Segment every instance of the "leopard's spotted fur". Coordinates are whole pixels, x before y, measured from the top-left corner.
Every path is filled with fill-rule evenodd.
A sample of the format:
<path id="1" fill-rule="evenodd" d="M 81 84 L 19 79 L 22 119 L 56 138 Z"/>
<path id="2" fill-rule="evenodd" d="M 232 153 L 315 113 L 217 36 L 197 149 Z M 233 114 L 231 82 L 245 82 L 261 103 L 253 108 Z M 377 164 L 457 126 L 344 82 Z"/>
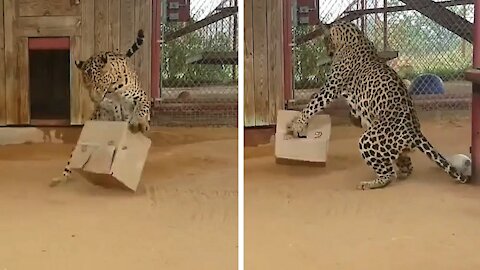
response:
<path id="1" fill-rule="evenodd" d="M 102 52 L 92 56 L 85 61 L 76 61 L 75 63 L 82 73 L 83 82 L 89 90 L 90 97 L 96 106 L 104 98 L 107 93 L 113 93 L 112 97 L 117 98 L 117 101 L 123 104 L 134 104 L 134 112 L 128 120 L 131 128 L 134 132 L 138 131 L 145 132 L 149 130 L 150 104 L 147 93 L 141 87 L 138 76 L 133 66 L 128 60 L 139 48 L 143 43 L 144 37 L 143 30 L 139 30 L 136 41 L 132 46 L 125 54 L 110 51 Z"/>
<path id="2" fill-rule="evenodd" d="M 362 126 L 366 129 L 359 141 L 360 154 L 367 164 L 375 171 L 377 176 L 373 181 L 365 181 L 358 184 L 358 189 L 371 189 L 385 187 L 397 176 L 406 177 L 412 173 L 413 167 L 408 153 L 416 148 L 420 150 L 452 177 L 461 183 L 466 183 L 471 178 L 460 173 L 435 149 L 421 132 L 420 123 L 414 108 L 412 99 L 402 79 L 378 55 L 375 47 L 354 24 L 347 22 L 336 22 L 331 25 L 324 27 L 324 38 L 332 58 L 331 70 L 324 85 L 314 96 L 298 118 L 289 123 L 288 128 L 296 137 L 303 132 L 310 118 L 315 114 L 321 111 L 333 100 L 340 96 L 345 97 L 351 109 L 351 116 L 355 119 L 360 119 Z M 394 168 L 394 162 L 398 168 L 398 173 Z"/>
<path id="3" fill-rule="evenodd" d="M 133 131 L 141 130 L 143 132 L 148 131 L 149 109 L 149 104 L 145 105 L 139 105 L 141 100 L 146 100 L 146 93 L 140 89 L 137 75 L 132 68 L 127 61 L 140 47 L 143 43 L 144 36 L 142 30 L 140 30 L 134 43 L 124 55 L 113 52 L 103 52 L 95 55 L 84 61 L 76 61 L 76 65 L 82 72 L 83 83 L 88 87 L 90 97 L 94 105 L 94 110 L 89 120 L 116 121 L 129 121 L 130 127 Z M 64 169 L 62 177 L 54 178 L 50 184 L 52 187 L 68 180 L 71 174 L 70 163 L 73 151 Z M 142 111 L 138 114 L 139 106 Z M 122 98 L 127 95 L 131 98 Z M 139 118 L 146 119 L 140 121 Z M 113 70 L 116 67 L 118 71 Z"/>

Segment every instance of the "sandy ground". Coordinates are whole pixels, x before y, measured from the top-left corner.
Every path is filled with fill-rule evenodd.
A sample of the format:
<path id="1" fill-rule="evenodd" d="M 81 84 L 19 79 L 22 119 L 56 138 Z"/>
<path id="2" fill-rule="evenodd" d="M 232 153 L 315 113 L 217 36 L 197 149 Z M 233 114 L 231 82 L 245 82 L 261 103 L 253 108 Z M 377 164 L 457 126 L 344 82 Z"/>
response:
<path id="1" fill-rule="evenodd" d="M 54 188 L 48 187 L 50 179 L 61 172 L 73 145 L 69 144 L 41 144 L 0 146 L 0 270 L 110 269 L 175 270 L 183 269 L 228 270 L 237 268 L 237 129 L 160 129 L 152 136 L 154 144 L 150 151 L 140 188 L 136 194 L 94 186 L 80 178 L 65 185 Z"/>
<path id="2" fill-rule="evenodd" d="M 480 269 L 480 258 L 477 250 L 480 245 L 480 187 L 456 184 L 419 151 L 413 154 L 414 172 L 408 179 L 394 183 L 382 190 L 359 191 L 354 188 L 359 181 L 373 179 L 374 175 L 362 161 L 356 147 L 361 130 L 354 127 L 337 126 L 332 129 L 332 139 L 327 168 L 308 168 L 295 166 L 275 165 L 273 157 L 273 146 L 265 146 L 246 149 L 245 212 L 246 270 L 276 269 L 281 270 L 355 269 L 386 270 L 421 269 L 425 270 Z M 458 119 L 454 121 L 445 121 L 434 123 L 423 123 L 424 132 L 434 145 L 445 154 L 469 153 L 470 125 L 468 120 Z"/>

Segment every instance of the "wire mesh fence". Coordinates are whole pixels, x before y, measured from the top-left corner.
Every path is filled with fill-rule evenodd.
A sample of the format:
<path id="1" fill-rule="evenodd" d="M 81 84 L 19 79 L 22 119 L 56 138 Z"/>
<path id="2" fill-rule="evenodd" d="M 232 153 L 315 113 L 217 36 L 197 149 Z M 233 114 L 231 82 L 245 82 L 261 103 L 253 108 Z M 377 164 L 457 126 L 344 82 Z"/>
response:
<path id="1" fill-rule="evenodd" d="M 156 125 L 197 126 L 237 126 L 237 107 L 238 85 L 237 59 L 238 29 L 237 0 L 208 1 L 204 0 L 191 0 L 190 21 L 184 22 L 166 21 L 162 26 L 163 42 L 161 52 L 161 97 L 156 106 Z"/>
<path id="2" fill-rule="evenodd" d="M 321 22 L 330 23 L 336 20 L 345 20 L 354 22 L 374 43 L 380 53 L 389 59 L 387 63 L 395 69 L 408 86 L 420 111 L 469 111 L 471 104 L 471 83 L 464 80 L 464 71 L 472 66 L 473 12 L 473 0 L 432 1 L 428 0 L 349 0 L 320 0 L 319 6 Z M 329 60 L 324 52 L 325 48 L 322 39 L 313 39 L 307 42 L 297 44 L 294 49 L 294 97 L 297 103 L 304 103 L 324 83 L 326 74 L 329 69 Z M 298 40 L 315 30 L 314 26 L 296 25 L 293 30 L 295 38 Z"/>

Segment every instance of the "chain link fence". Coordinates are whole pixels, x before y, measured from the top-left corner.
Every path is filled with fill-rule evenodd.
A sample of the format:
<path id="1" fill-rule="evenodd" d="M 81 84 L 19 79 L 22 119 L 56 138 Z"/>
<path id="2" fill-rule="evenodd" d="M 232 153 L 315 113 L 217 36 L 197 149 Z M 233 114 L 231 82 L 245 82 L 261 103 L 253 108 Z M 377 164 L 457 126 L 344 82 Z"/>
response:
<path id="1" fill-rule="evenodd" d="M 237 126 L 238 74 L 237 67 L 238 59 L 237 55 L 238 33 L 237 0 L 208 1 L 204 0 L 190 0 L 190 22 L 177 22 L 169 21 L 162 24 L 162 32 L 163 42 L 161 50 L 161 97 L 156 106 L 154 119 L 157 125 L 178 126 Z"/>
<path id="2" fill-rule="evenodd" d="M 387 63 L 396 70 L 409 87 L 420 112 L 451 112 L 468 114 L 471 104 L 471 83 L 464 79 L 464 71 L 472 66 L 473 12 L 473 0 L 432 1 L 428 0 L 358 0 L 354 1 L 342 0 L 320 0 L 319 7 L 320 18 L 323 23 L 330 23 L 336 20 L 346 20 L 354 22 L 376 45 L 379 52 L 389 59 Z M 297 104 L 307 102 L 311 95 L 324 83 L 329 64 L 322 39 L 315 38 L 305 43 L 299 42 L 294 48 L 294 98 Z M 315 26 L 296 25 L 293 30 L 296 41 L 315 30 Z"/>

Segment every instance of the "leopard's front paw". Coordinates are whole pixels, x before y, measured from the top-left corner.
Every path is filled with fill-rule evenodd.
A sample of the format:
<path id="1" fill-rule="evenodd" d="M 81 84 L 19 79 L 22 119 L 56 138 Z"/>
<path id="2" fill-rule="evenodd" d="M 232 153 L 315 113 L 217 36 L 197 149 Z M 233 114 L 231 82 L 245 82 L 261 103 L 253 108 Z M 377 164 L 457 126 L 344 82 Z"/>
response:
<path id="1" fill-rule="evenodd" d="M 302 121 L 301 120 L 300 118 L 296 118 L 287 124 L 287 130 L 288 132 L 293 134 L 294 137 L 300 137 L 304 136 L 307 125 L 307 124 Z"/>
<path id="2" fill-rule="evenodd" d="M 133 117 L 129 120 L 129 127 L 132 132 L 132 133 L 136 133 L 140 132 L 145 133 L 149 131 L 150 127 L 150 126 L 147 120 L 143 118 Z"/>

